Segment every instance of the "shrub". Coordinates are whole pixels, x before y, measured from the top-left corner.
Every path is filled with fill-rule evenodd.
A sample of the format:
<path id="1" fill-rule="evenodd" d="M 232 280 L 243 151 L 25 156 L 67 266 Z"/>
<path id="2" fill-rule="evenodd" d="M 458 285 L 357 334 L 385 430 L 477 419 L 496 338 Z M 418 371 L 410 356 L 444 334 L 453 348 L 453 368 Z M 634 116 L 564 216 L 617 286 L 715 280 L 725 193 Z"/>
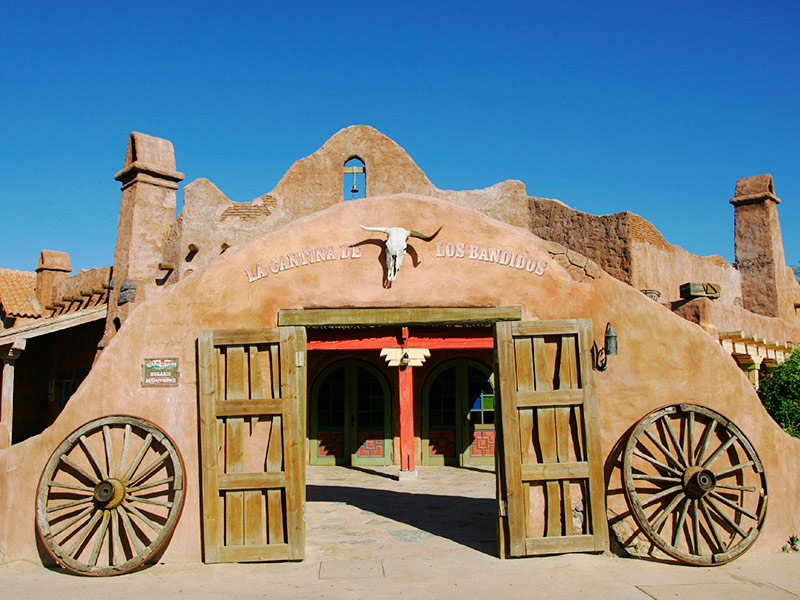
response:
<path id="1" fill-rule="evenodd" d="M 800 349 L 796 349 L 785 362 L 770 370 L 761 380 L 761 384 L 758 392 L 762 402 L 768 412 L 779 425 L 788 433 L 796 437 L 800 437 Z"/>

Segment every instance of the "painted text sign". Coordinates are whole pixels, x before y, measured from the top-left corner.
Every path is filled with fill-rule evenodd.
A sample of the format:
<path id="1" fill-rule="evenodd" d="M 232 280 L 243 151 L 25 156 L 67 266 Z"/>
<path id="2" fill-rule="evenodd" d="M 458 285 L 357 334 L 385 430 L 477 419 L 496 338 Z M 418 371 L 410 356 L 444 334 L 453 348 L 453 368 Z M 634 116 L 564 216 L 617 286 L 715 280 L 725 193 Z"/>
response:
<path id="1" fill-rule="evenodd" d="M 178 385 L 179 373 L 179 364 L 177 358 L 148 358 L 143 359 L 142 378 L 142 386 L 147 387 L 151 387 L 174 386 Z"/>

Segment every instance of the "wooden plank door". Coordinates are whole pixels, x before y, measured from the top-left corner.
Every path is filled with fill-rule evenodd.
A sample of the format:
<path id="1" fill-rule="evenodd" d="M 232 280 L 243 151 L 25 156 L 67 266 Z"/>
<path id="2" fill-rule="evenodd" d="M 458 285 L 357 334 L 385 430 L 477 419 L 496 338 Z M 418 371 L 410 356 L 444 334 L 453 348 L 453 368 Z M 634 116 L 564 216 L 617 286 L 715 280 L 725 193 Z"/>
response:
<path id="1" fill-rule="evenodd" d="M 603 458 L 600 452 L 597 392 L 590 354 L 591 319 L 496 323 L 496 343 L 499 401 L 497 459 L 498 494 L 500 514 L 500 556 L 523 556 L 588 551 L 604 551 L 609 547 L 603 476 Z"/>
<path id="2" fill-rule="evenodd" d="M 305 488 L 304 455 L 305 359 L 306 339 L 303 327 L 281 327 L 265 329 L 201 331 L 198 338 L 201 463 L 204 557 L 206 563 L 284 560 L 303 560 L 305 545 L 304 502 Z"/>

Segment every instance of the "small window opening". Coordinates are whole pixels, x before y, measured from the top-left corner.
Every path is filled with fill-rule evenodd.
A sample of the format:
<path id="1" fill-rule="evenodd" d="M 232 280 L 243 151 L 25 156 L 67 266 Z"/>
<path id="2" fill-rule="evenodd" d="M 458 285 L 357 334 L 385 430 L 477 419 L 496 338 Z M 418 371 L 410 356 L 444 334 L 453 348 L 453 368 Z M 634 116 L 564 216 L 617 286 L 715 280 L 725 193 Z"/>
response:
<path id="1" fill-rule="evenodd" d="M 343 168 L 343 196 L 344 200 L 350 200 L 366 197 L 366 170 L 364 162 L 356 156 L 346 161 Z"/>

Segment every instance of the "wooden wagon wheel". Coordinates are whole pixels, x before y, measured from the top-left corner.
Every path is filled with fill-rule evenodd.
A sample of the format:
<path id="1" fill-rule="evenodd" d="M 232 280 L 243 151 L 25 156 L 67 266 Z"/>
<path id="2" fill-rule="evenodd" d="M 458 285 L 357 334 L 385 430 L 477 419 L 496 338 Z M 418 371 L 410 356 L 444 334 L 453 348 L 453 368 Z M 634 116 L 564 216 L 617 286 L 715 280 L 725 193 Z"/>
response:
<path id="1" fill-rule="evenodd" d="M 57 562 L 72 573 L 95 576 L 107 576 L 128 572 L 142 565 L 161 550 L 167 541 L 180 515 L 184 502 L 185 470 L 181 455 L 170 438 L 150 422 L 132 416 L 108 416 L 85 424 L 70 435 L 58 446 L 44 468 L 37 495 L 36 521 L 38 533 L 46 548 Z"/>
<path id="2" fill-rule="evenodd" d="M 678 404 L 655 410 L 644 417 L 635 427 L 626 445 L 623 467 L 624 489 L 631 512 L 642 533 L 657 547 L 679 561 L 695 565 L 718 565 L 731 561 L 746 551 L 755 541 L 763 524 L 767 507 L 767 486 L 762 464 L 755 450 L 739 428 L 715 411 L 693 404 Z"/>

